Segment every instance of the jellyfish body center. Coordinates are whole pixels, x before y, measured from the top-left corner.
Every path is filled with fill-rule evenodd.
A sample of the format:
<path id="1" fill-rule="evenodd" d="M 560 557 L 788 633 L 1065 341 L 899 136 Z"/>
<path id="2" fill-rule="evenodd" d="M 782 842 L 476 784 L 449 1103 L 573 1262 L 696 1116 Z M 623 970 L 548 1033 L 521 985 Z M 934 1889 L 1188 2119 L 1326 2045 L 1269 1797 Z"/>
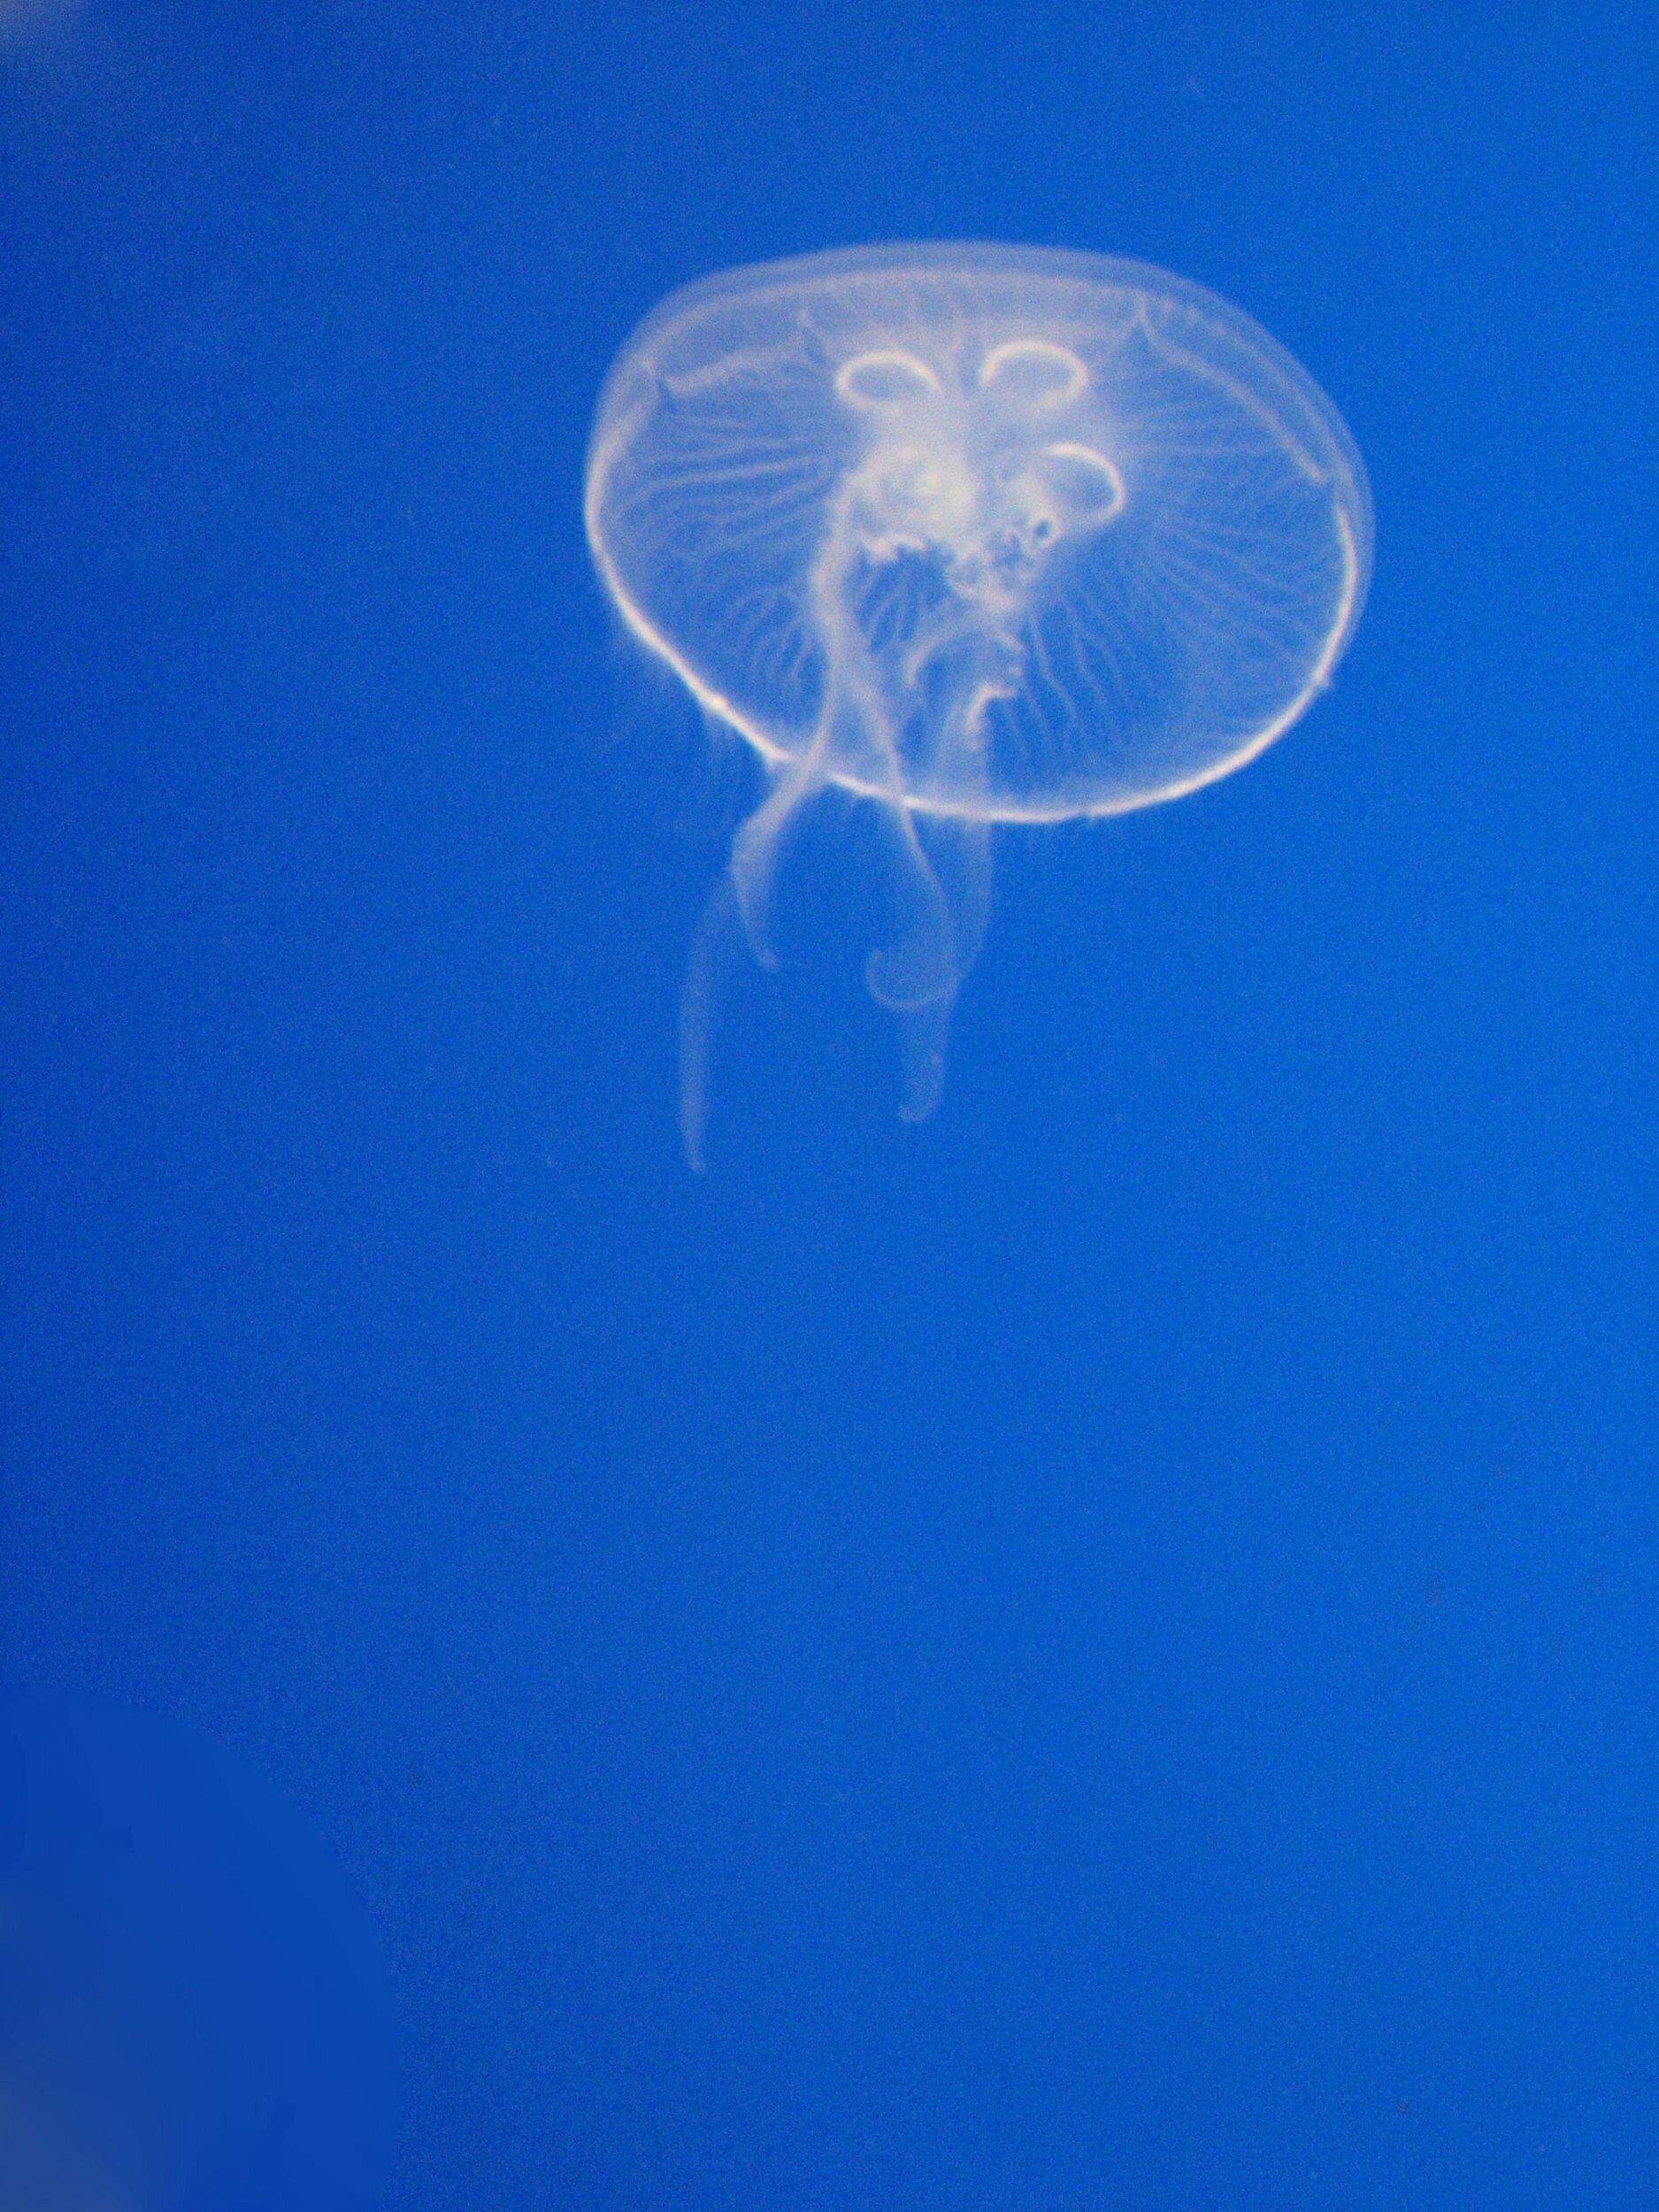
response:
<path id="1" fill-rule="evenodd" d="M 993 348 L 966 390 L 949 390 L 936 370 L 914 355 L 889 349 L 856 356 L 838 372 L 835 388 L 846 405 L 865 419 L 867 443 L 845 489 L 842 524 L 863 563 L 879 569 L 907 559 L 933 562 L 940 586 L 967 618 L 1003 632 L 1024 612 L 1046 565 L 1061 544 L 1113 520 L 1125 504 L 1124 479 L 1111 458 L 1081 439 L 1057 434 L 1060 417 L 1087 390 L 1088 374 L 1074 353 L 1048 342 L 1024 338 Z M 904 657 L 903 678 L 913 687 L 931 655 L 925 629 Z M 836 558 L 833 534 L 826 557 Z"/>
<path id="2" fill-rule="evenodd" d="M 895 347 L 866 351 L 841 365 L 834 389 L 860 434 L 858 452 L 834 503 L 812 580 L 818 626 L 835 675 L 825 718 L 833 766 L 856 764 L 860 779 L 902 799 L 924 777 L 968 794 L 984 786 L 988 713 L 997 700 L 1016 696 L 1025 681 L 1026 622 L 1048 572 L 1069 541 L 1075 543 L 1116 518 L 1126 501 L 1123 476 L 1112 459 L 1066 419 L 1089 388 L 1088 371 L 1072 350 L 1047 341 L 1020 337 L 990 348 L 970 374 Z"/>

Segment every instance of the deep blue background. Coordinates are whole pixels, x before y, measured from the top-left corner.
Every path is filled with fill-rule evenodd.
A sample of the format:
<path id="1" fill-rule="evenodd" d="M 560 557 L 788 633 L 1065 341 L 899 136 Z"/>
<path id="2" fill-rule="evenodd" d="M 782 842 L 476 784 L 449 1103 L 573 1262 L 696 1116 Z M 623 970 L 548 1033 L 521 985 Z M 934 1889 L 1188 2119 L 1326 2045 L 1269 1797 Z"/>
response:
<path id="1" fill-rule="evenodd" d="M 1240 2212 L 1637 2212 L 1659 2201 L 1659 1495 L 1655 1468 L 1655 42 L 1639 8 L 785 4 L 101 5 L 12 34 L 0 55 L 5 1059 L 5 1669 L 161 1711 L 265 1774 L 318 1831 L 382 1939 L 402 2028 L 405 2115 L 388 2210 Z M 1193 801 L 1117 825 L 1009 838 L 938 1120 L 900 1127 L 892 1038 L 860 992 L 859 841 L 809 840 L 792 892 L 796 958 L 737 991 L 718 1069 L 708 1178 L 686 1173 L 673 1124 L 676 998 L 692 927 L 754 785 L 619 649 L 580 540 L 580 469 L 597 385 L 632 324 L 672 286 L 722 266 L 864 240 L 965 235 L 1133 254 L 1210 284 L 1272 329 L 1336 399 L 1370 465 L 1379 524 L 1371 603 L 1333 694 L 1263 763 Z"/>

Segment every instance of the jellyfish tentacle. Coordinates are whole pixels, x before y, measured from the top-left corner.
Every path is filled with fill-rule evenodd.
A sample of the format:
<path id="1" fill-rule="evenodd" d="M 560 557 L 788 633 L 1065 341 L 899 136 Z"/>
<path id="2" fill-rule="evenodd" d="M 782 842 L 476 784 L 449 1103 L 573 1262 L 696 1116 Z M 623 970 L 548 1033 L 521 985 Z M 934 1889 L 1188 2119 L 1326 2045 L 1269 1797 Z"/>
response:
<path id="1" fill-rule="evenodd" d="M 890 818 L 895 829 L 895 865 L 888 872 L 896 924 L 892 942 L 870 954 L 865 976 L 872 996 L 894 1011 L 904 1011 L 933 1002 L 957 988 L 976 963 L 987 933 L 991 894 L 991 832 L 988 825 L 946 818 L 922 818 L 908 807 L 894 806 Z"/>
<path id="2" fill-rule="evenodd" d="M 918 834 L 910 810 L 897 805 L 891 810 L 896 858 L 890 872 L 890 894 L 895 914 L 891 942 L 871 952 L 864 965 L 867 987 L 877 1002 L 897 1013 L 932 1004 L 955 992 L 959 980 L 954 926 L 945 893 Z"/>
<path id="3" fill-rule="evenodd" d="M 989 920 L 992 894 L 992 825 L 967 816 L 930 816 L 918 819 L 918 834 L 942 888 L 951 918 L 957 982 L 964 980 L 975 965 L 982 950 Z"/>
<path id="4" fill-rule="evenodd" d="M 734 837 L 727 870 L 736 908 L 755 960 L 766 970 L 777 967 L 777 956 L 772 943 L 772 899 L 783 841 L 803 807 L 822 790 L 826 781 L 823 744 L 817 742 L 779 771 L 764 800 L 743 822 Z"/>
<path id="5" fill-rule="evenodd" d="M 925 831 L 912 809 L 894 809 L 898 860 L 894 872 L 895 892 L 903 911 L 895 943 L 870 954 L 864 972 L 871 995 L 897 1017 L 903 1070 L 901 1118 L 917 1123 L 929 1118 L 942 1095 L 950 1024 L 959 987 L 981 949 L 988 915 L 991 883 L 991 835 L 988 825 L 957 819 L 928 818 Z"/>
<path id="6" fill-rule="evenodd" d="M 954 987 L 948 995 L 922 1007 L 895 1010 L 902 1063 L 902 1090 L 899 1111 L 901 1119 L 914 1125 L 928 1120 L 939 1104 L 944 1087 L 949 1030 L 956 995 Z"/>
<path id="7" fill-rule="evenodd" d="M 724 871 L 708 900 L 696 929 L 681 995 L 680 1029 L 680 1128 L 687 1163 L 695 1173 L 704 1171 L 709 1075 L 723 988 L 724 975 L 738 938 L 740 917 L 731 876 Z"/>

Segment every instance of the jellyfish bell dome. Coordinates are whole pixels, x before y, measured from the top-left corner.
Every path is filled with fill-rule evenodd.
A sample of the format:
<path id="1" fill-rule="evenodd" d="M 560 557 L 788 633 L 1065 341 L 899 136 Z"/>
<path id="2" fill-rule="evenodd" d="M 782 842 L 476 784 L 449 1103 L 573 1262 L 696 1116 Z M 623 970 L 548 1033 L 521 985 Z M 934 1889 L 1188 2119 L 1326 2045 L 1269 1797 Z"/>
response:
<path id="1" fill-rule="evenodd" d="M 771 788 L 733 845 L 729 895 L 757 953 L 767 958 L 767 902 L 781 838 L 807 800 L 833 785 L 886 809 L 894 836 L 894 941 L 870 962 L 871 988 L 911 1024 L 907 1110 L 918 1118 L 936 1098 L 949 1009 L 983 933 L 992 826 L 1118 813 L 1184 795 L 1246 763 L 1294 723 L 1329 678 L 1357 622 L 1370 564 L 1371 508 L 1363 465 L 1335 410 L 1290 356 L 1246 316 L 1197 286 L 1133 261 L 1025 247 L 934 244 L 869 247 L 741 270 L 696 283 L 663 303 L 626 345 L 603 388 L 589 455 L 586 518 L 595 564 L 632 634 L 766 764 Z"/>

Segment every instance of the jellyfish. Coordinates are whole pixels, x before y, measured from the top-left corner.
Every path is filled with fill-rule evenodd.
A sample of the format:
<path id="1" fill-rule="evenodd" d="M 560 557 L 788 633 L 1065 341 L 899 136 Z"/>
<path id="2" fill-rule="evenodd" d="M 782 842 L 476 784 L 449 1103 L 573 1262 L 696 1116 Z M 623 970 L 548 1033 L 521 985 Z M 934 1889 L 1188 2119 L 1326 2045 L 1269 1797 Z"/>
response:
<path id="1" fill-rule="evenodd" d="M 780 853 L 810 803 L 833 789 L 868 807 L 881 829 L 887 931 L 865 962 L 867 988 L 899 1025 L 904 1118 L 925 1121 L 941 1098 L 953 1006 L 986 933 L 995 829 L 1125 813 L 1193 792 L 1250 761 L 1295 722 L 1329 680 L 1361 613 L 1371 550 L 1370 494 L 1359 453 L 1333 406 L 1290 355 L 1247 316 L 1198 285 L 1130 260 L 1018 245 L 891 244 L 812 255 L 713 276 L 672 295 L 634 332 L 608 373 L 586 471 L 586 527 L 598 577 L 628 633 L 763 764 L 765 795 L 738 830 L 694 948 L 682 1006 L 680 1124 L 688 1161 L 703 1164 L 718 942 L 736 924 L 762 965 L 774 965 L 772 902 Z"/>

